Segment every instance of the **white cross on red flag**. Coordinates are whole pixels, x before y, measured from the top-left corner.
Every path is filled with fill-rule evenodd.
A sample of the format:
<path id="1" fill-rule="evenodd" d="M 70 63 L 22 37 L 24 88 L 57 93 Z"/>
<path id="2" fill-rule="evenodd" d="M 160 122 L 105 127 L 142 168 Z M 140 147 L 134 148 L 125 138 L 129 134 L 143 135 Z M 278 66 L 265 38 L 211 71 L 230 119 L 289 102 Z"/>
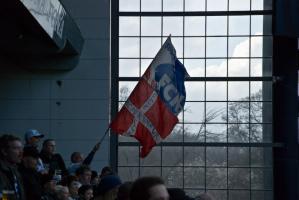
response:
<path id="1" fill-rule="evenodd" d="M 142 158 L 146 157 L 153 147 L 167 137 L 171 132 L 178 121 L 177 116 L 183 108 L 184 106 L 186 96 L 184 84 L 184 79 L 189 75 L 181 62 L 177 59 L 175 49 L 172 44 L 169 36 L 152 62 L 145 72 L 125 103 L 110 125 L 111 130 L 116 133 L 125 136 L 135 137 L 140 143 L 142 147 L 140 155 Z"/>

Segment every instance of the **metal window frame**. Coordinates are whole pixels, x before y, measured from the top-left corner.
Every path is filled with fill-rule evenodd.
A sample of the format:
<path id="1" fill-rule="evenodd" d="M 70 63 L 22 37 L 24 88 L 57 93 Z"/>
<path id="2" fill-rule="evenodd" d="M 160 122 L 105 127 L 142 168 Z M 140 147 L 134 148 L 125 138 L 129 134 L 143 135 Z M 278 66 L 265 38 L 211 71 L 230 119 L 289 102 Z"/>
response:
<path id="1" fill-rule="evenodd" d="M 162 18 L 165 16 L 180 16 L 184 18 L 186 16 L 235 16 L 250 15 L 248 16 L 257 15 L 274 15 L 272 10 L 253 11 L 250 9 L 250 11 L 212 11 L 194 12 L 119 12 L 118 1 L 120 0 L 111 0 L 111 30 L 112 34 L 111 39 L 111 91 L 112 91 L 111 95 L 112 99 L 111 104 L 111 116 L 115 116 L 118 110 L 118 83 L 121 81 L 138 81 L 140 77 L 119 77 L 118 64 L 118 59 L 139 59 L 139 76 L 141 76 L 141 59 L 154 59 L 150 57 L 141 57 L 141 48 L 139 48 L 139 57 L 134 58 L 130 57 L 119 57 L 118 54 L 119 50 L 118 43 L 120 37 L 128 38 L 133 37 L 144 38 L 148 37 L 155 38 L 153 37 L 161 38 L 161 44 L 164 36 L 163 33 L 163 19 L 161 22 L 161 36 L 119 36 L 119 28 L 118 30 L 119 17 L 128 16 L 135 16 L 139 17 L 140 23 L 140 34 L 141 32 L 141 16 L 158 16 Z M 182 146 L 183 149 L 186 146 L 217 147 L 228 147 L 249 147 L 249 157 L 251 154 L 251 147 L 268 147 L 272 148 L 285 146 L 281 143 L 266 142 L 258 143 L 242 143 L 232 142 L 234 143 L 226 142 L 219 143 L 213 142 L 184 142 L 184 133 L 183 136 L 183 142 L 163 142 L 157 146 Z M 205 82 L 214 81 L 223 81 L 227 82 L 236 81 L 260 81 L 264 82 L 267 81 L 272 82 L 272 76 L 254 77 L 250 77 L 250 71 L 249 72 L 249 77 L 206 77 L 206 70 L 205 71 L 205 77 L 195 77 L 187 78 L 187 81 L 201 81 Z M 118 138 L 115 134 L 111 134 L 110 162 L 113 167 L 113 169 L 117 171 L 118 163 L 118 146 L 139 146 L 139 143 L 135 142 L 118 142 Z M 223 36 L 206 36 L 207 30 L 205 27 L 205 36 L 195 36 L 198 37 L 227 37 L 225 38 L 234 37 L 238 37 L 237 35 L 231 36 L 228 33 L 229 31 L 227 26 L 227 35 Z M 228 57 L 228 44 L 229 40 L 227 40 L 227 57 L 208 57 L 208 59 L 219 58 L 228 60 L 232 57 Z M 272 57 L 251 57 L 251 51 L 249 50 L 249 57 L 240 57 L 245 59 L 260 58 L 265 59 L 267 58 L 272 59 Z M 251 198 L 251 191 L 273 191 L 264 189 L 260 190 L 252 189 L 250 182 L 250 187 L 246 190 L 250 191 L 250 200 Z M 251 34 L 251 16 L 250 18 L 250 28 L 248 37 L 250 41 L 252 37 L 256 37 Z M 216 189 L 227 191 L 227 198 L 229 195 L 229 191 L 234 189 L 225 188 L 227 189 Z M 185 36 L 184 30 L 182 36 L 171 36 L 174 37 L 180 37 L 185 38 L 194 36 Z M 206 56 L 201 58 L 197 57 L 195 59 L 204 59 L 206 69 L 206 63 L 207 58 Z M 205 97 L 204 101 L 187 101 L 190 102 L 207 102 L 205 93 Z M 206 176 L 205 179 L 205 188 L 201 188 L 204 190 L 211 190 L 206 187 Z M 227 102 L 227 110 L 229 101 L 210 101 L 213 102 Z M 205 17 L 205 26 L 207 25 L 207 17 Z M 271 36 L 273 35 L 262 35 L 257 37 Z M 207 166 L 205 162 L 205 177 L 206 175 L 206 170 Z M 250 169 L 250 175 L 252 166 L 250 164 L 248 168 Z M 205 0 L 206 11 L 207 9 L 207 0 Z M 229 24 L 229 17 L 227 17 L 227 24 Z M 266 3 L 272 0 L 265 0 L 265 5 Z M 183 20 L 183 29 L 185 24 L 185 20 Z M 251 125 L 255 123 L 243 123 Z M 230 123 L 226 122 L 227 128 Z M 240 35 L 240 37 L 244 37 L 247 35 Z M 251 46 L 251 42 L 249 42 L 249 49 Z M 227 99 L 228 97 L 228 86 L 227 88 Z M 273 102 L 272 101 L 260 101 L 263 102 Z M 140 1 L 140 11 L 141 11 L 141 0 Z M 228 0 L 227 5 L 229 8 L 229 0 Z M 227 158 L 228 161 L 228 152 L 226 152 Z M 206 54 L 206 44 L 205 46 L 205 56 Z M 249 71 L 251 69 L 249 61 Z M 249 85 L 249 95 L 250 93 L 250 83 Z M 162 149 L 161 151 L 161 161 L 162 159 Z M 140 158 L 138 167 L 140 168 Z M 162 1 L 162 11 L 163 9 L 163 0 Z M 225 168 L 229 169 L 228 164 Z M 138 43 L 141 44 L 141 38 Z M 160 166 L 162 171 L 162 162 Z M 252 1 L 250 1 L 250 8 L 251 6 Z M 265 124 L 273 124 L 271 123 L 262 123 Z M 183 51 L 183 59 L 184 57 L 184 49 Z M 228 176 L 227 178 L 227 186 L 228 184 Z M 184 39 L 183 41 L 183 48 L 184 46 Z M 248 102 L 255 102 L 249 100 Z M 206 147 L 205 149 L 205 156 L 206 154 Z M 184 167 L 184 163 L 183 165 L 179 167 Z M 193 188 L 197 190 L 200 188 Z M 187 59 L 193 59 L 188 57 Z M 204 87 L 206 88 L 206 83 Z"/>

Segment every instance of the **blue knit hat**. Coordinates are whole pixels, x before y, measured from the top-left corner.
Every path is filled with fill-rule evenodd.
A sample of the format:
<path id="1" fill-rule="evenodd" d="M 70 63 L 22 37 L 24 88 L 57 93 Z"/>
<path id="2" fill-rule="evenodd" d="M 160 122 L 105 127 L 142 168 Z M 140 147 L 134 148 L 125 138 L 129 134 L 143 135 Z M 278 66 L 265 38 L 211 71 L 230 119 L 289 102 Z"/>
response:
<path id="1" fill-rule="evenodd" d="M 100 182 L 97 188 L 96 189 L 96 194 L 98 195 L 102 195 L 109 191 L 109 190 L 113 189 L 117 187 L 122 183 L 119 177 L 115 175 L 109 175 L 104 177 L 103 177 Z"/>

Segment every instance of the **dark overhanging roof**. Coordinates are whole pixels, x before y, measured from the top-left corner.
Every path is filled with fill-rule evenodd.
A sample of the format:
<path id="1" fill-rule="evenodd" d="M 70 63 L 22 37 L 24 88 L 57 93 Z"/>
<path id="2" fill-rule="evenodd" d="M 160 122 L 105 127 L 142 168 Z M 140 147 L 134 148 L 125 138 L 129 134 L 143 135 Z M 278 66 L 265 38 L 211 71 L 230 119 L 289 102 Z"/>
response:
<path id="1" fill-rule="evenodd" d="M 80 31 L 76 24 L 59 0 L 5 0 L 0 3 L 0 21 L 2 26 L 0 34 L 0 53 L 10 59 L 16 59 L 22 67 L 45 69 L 72 69 L 76 65 L 83 46 L 84 40 Z"/>

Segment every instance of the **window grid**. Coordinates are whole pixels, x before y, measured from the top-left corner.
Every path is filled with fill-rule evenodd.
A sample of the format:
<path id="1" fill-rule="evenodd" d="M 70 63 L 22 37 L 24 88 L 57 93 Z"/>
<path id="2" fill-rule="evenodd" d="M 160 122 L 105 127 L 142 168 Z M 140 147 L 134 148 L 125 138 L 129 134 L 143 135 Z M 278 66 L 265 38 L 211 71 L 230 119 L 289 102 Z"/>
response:
<path id="1" fill-rule="evenodd" d="M 252 194 L 251 191 L 252 193 L 251 189 L 252 191 L 251 184 L 251 175 L 252 171 L 250 170 L 253 168 L 249 168 L 249 175 L 250 173 L 249 184 L 250 188 L 249 193 L 249 199 L 251 199 Z M 251 57 L 251 37 L 249 37 L 249 57 Z M 251 19 L 252 19 L 250 16 L 249 21 L 250 25 L 249 26 L 249 31 L 250 35 L 252 33 L 251 30 Z M 251 88 L 249 85 L 249 100 L 251 100 Z M 249 62 L 249 75 L 251 75 L 251 62 Z M 251 139 L 251 132 L 250 127 L 249 129 L 249 143 Z M 249 157 L 251 158 L 251 148 L 249 148 Z M 249 122 L 251 121 L 251 115 L 249 114 Z M 251 9 L 252 3 L 250 0 L 250 11 Z M 249 164 L 251 167 L 251 160 L 250 158 L 249 160 Z M 250 106 L 249 105 L 249 112 L 250 114 L 251 112 Z M 251 125 L 249 124 L 249 128 Z"/>
<path id="2" fill-rule="evenodd" d="M 226 74 L 228 77 L 229 73 L 228 65 L 229 47 L 229 40 L 227 37 L 226 44 Z M 228 171 L 229 173 L 228 162 L 229 159 L 228 154 L 228 148 L 226 148 L 226 160 L 227 164 L 226 173 L 226 185 L 228 190 L 229 184 L 229 176 Z M 229 134 L 228 136 L 229 131 L 229 127 L 228 122 L 226 125 L 226 141 L 229 141 Z M 226 96 L 227 104 L 226 102 L 227 110 L 229 106 L 228 99 L 229 94 L 228 87 L 227 85 L 226 90 Z M 225 34 L 229 35 L 229 17 L 228 16 L 226 17 L 227 23 L 227 27 L 226 29 L 227 33 Z M 229 192 L 230 191 L 226 190 L 226 195 L 229 199 Z M 227 123 L 228 121 L 229 117 L 228 110 L 226 113 L 227 118 Z M 229 10 L 229 0 L 227 0 L 228 2 L 227 6 L 227 10 Z M 226 82 L 227 84 L 228 85 L 228 82 Z M 250 50 L 249 51 L 250 53 Z"/>
<path id="3" fill-rule="evenodd" d="M 249 158 L 251 158 L 251 148 L 257 144 L 251 142 L 251 130 L 249 127 L 249 143 L 229 143 L 228 129 L 230 124 L 245 124 L 250 126 L 256 124 L 272 124 L 272 122 L 253 123 L 250 119 L 251 117 L 251 108 L 250 103 L 257 102 L 265 103 L 267 102 L 272 103 L 272 100 L 255 101 L 251 99 L 251 81 L 271 81 L 271 76 L 267 77 L 251 77 L 251 64 L 250 60 L 257 58 L 263 59 L 267 58 L 271 59 L 273 57 L 271 56 L 251 57 L 251 45 L 252 37 L 259 37 L 272 36 L 269 34 L 264 34 L 260 36 L 252 35 L 251 30 L 251 20 L 253 15 L 271 15 L 272 11 L 265 10 L 261 11 L 252 11 L 252 3 L 250 0 L 250 11 L 215 11 L 194 12 L 190 13 L 185 11 L 185 0 L 183 0 L 183 12 L 118 12 L 118 16 L 138 16 L 140 25 L 139 28 L 139 36 L 119 36 L 119 38 L 139 38 L 139 57 L 119 57 L 119 59 L 139 59 L 139 76 L 142 76 L 141 61 L 143 59 L 153 59 L 153 57 L 142 57 L 141 46 L 142 48 L 142 38 L 161 38 L 161 46 L 166 35 L 163 35 L 164 22 L 163 18 L 166 16 L 182 16 L 183 20 L 183 32 L 182 36 L 172 36 L 172 38 L 182 38 L 182 57 L 178 57 L 184 61 L 187 59 L 204 59 L 204 63 L 205 67 L 204 72 L 204 77 L 193 77 L 188 79 L 187 81 L 204 81 L 204 101 L 185 101 L 188 102 L 204 102 L 204 114 L 207 115 L 207 102 L 225 102 L 227 107 L 226 117 L 229 118 L 228 108 L 230 102 L 247 102 L 249 105 L 248 109 L 249 111 L 249 119 L 248 123 L 231 123 L 227 120 L 226 122 L 209 122 L 203 123 L 204 125 L 211 124 L 222 124 L 226 125 L 226 139 L 227 143 L 215 143 L 207 141 L 207 133 L 206 126 L 204 126 L 204 143 L 193 143 L 194 146 L 203 146 L 205 158 L 203 167 L 205 176 L 204 181 L 204 188 L 199 188 L 185 187 L 184 169 L 182 170 L 183 177 L 182 180 L 182 187 L 189 190 L 222 190 L 226 192 L 227 200 L 229 197 L 229 191 L 234 190 L 249 191 L 249 199 L 251 199 L 251 191 L 273 191 L 270 189 L 257 190 L 251 187 L 251 180 L 252 173 L 251 169 L 259 168 L 264 169 L 272 169 L 272 166 L 268 167 L 267 166 L 259 167 L 251 166 L 251 159 L 249 159 L 249 167 L 236 167 L 239 168 L 249 169 L 249 189 L 235 189 L 229 188 L 229 169 L 233 168 L 228 165 L 215 167 L 207 165 L 207 147 L 221 145 L 226 148 L 226 163 L 229 159 L 228 152 L 228 148 L 235 145 L 243 147 L 245 146 L 249 146 Z M 226 57 L 208 57 L 208 59 L 226 59 L 226 72 L 227 76 L 223 77 L 207 77 L 207 38 L 211 38 L 226 37 Z M 205 16 L 205 36 L 185 36 L 185 16 Z M 228 83 L 236 80 L 249 82 L 249 96 L 247 101 L 229 101 L 229 92 Z M 248 57 L 229 57 L 229 38 L 233 37 L 249 37 L 249 53 Z M 249 35 L 229 35 L 229 16 L 233 16 L 235 15 L 249 15 Z M 227 35 L 211 36 L 207 36 L 207 16 L 227 16 Z M 161 36 L 145 36 L 141 35 L 142 27 L 141 16 L 161 16 Z M 207 187 L 207 169 L 211 168 L 221 168 L 226 169 L 226 188 L 224 189 L 219 188 L 215 189 Z M 191 38 L 193 37 L 204 38 L 205 47 L 204 48 L 204 57 L 185 57 L 185 38 Z M 207 85 L 205 84 L 209 81 L 226 81 L 226 100 L 207 100 Z M 229 77 L 229 60 L 232 59 L 249 59 L 249 77 Z M 151 167 L 159 167 L 161 175 L 164 167 L 162 162 L 163 158 L 163 146 L 182 146 L 182 156 L 184 161 L 184 148 L 188 146 L 188 142 L 185 142 L 185 124 L 201 124 L 199 123 L 185 122 L 185 112 L 182 112 L 182 118 L 183 121 L 179 123 L 183 126 L 182 142 L 178 143 L 164 142 L 160 144 L 162 150 L 160 152 L 160 165 Z M 138 173 L 140 177 L 140 168 L 143 168 L 147 166 L 141 166 L 141 161 L 138 157 L 138 166 L 134 165 L 120 165 L 117 167 L 139 167 Z M 139 77 L 119 77 L 118 81 L 137 81 Z M 138 143 L 130 142 L 130 144 L 125 142 L 119 142 L 119 146 L 128 146 L 135 145 L 139 146 Z M 273 143 L 262 142 L 256 146 L 265 147 L 269 146 L 273 147 Z M 195 168 L 199 167 L 185 166 L 185 162 L 180 166 L 175 165 L 166 167 L 178 167 L 183 169 L 186 167 L 191 168 Z M 205 0 L 205 10 L 207 10 L 207 0 Z M 142 1 L 140 0 L 140 4 L 139 8 L 141 11 Z M 229 0 L 227 1 L 227 9 L 229 10 Z M 163 11 L 163 0 L 161 2 L 162 11 Z"/>

